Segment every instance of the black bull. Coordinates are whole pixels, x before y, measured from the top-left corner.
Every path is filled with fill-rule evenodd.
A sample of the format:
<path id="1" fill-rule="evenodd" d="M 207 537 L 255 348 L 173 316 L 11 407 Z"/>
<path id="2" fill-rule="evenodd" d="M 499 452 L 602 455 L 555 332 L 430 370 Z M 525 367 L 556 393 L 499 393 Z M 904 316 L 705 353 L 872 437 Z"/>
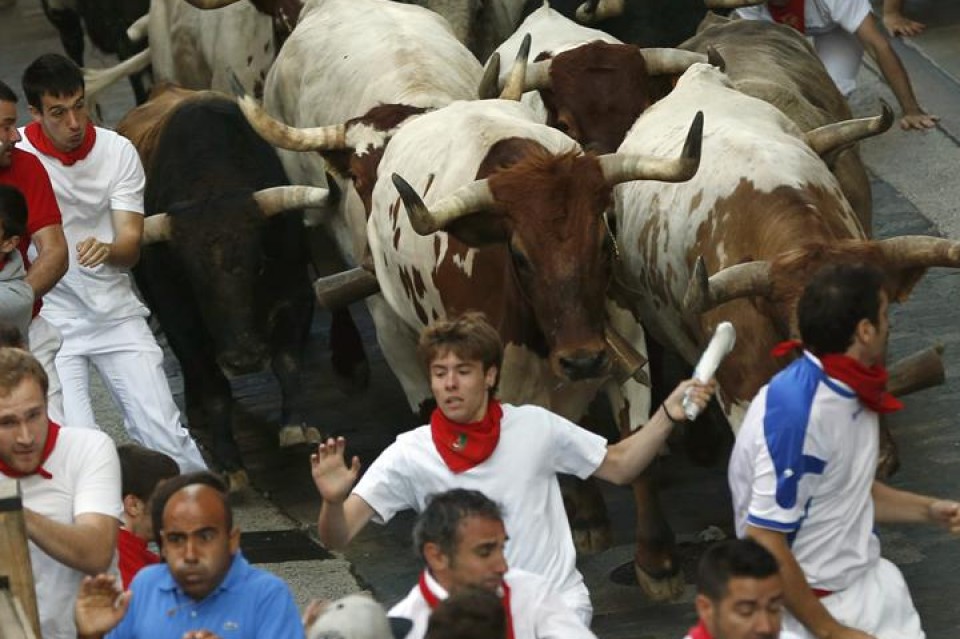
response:
<path id="1" fill-rule="evenodd" d="M 170 213 L 170 240 L 144 246 L 134 275 L 146 300 L 159 321 L 183 371 L 187 410 L 192 424 L 203 422 L 210 431 L 215 459 L 229 471 L 241 468 L 240 454 L 232 436 L 232 400 L 230 384 L 223 371 L 246 372 L 259 368 L 268 358 L 282 388 L 282 425 L 300 425 L 305 422 L 301 356 L 312 318 L 314 296 L 308 274 L 308 253 L 303 238 L 302 215 L 296 211 L 265 218 L 252 197 L 253 191 L 288 183 L 275 151 L 254 134 L 233 101 L 219 98 L 180 102 L 162 128 L 147 165 L 146 214 Z"/>

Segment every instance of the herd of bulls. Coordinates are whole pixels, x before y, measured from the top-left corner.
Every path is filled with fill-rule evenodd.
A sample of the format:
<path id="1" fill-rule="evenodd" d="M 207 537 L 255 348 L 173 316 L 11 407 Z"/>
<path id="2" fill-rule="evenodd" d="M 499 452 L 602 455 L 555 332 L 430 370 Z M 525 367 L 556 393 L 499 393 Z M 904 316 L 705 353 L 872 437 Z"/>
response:
<path id="1" fill-rule="evenodd" d="M 430 384 L 415 355 L 416 336 L 427 323 L 472 309 L 485 311 L 506 343 L 499 395 L 508 403 L 539 403 L 577 422 L 598 393 L 606 393 L 623 436 L 646 423 L 652 403 L 646 340 L 693 363 L 719 322 L 731 321 L 741 337 L 718 373 L 720 407 L 735 430 L 750 399 L 780 366 L 768 353 L 776 343 L 792 335 L 792 311 L 805 281 L 826 262 L 869 261 L 886 270 L 891 299 L 903 300 L 929 266 L 960 267 L 960 243 L 920 236 L 871 241 L 871 194 L 855 142 L 888 129 L 893 115 L 885 104 L 877 117 L 855 120 L 810 46 L 790 28 L 707 15 L 694 36 L 691 24 L 676 49 L 640 48 L 635 42 L 660 44 L 631 12 L 657 2 L 596 1 L 580 11 L 633 43 L 571 20 L 578 7 L 527 7 L 516 0 L 450 1 L 446 18 L 422 6 L 381 0 L 152 0 L 146 17 L 129 31 L 149 34 L 149 49 L 123 72 L 151 63 L 156 84 L 150 101 L 128 114 L 117 128 L 136 144 L 147 172 L 145 247 L 135 276 L 183 368 L 188 408 L 211 427 L 218 461 L 237 478 L 243 466 L 230 430 L 230 387 L 224 372 L 249 371 L 269 358 L 283 393 L 281 444 L 309 442 L 318 434 L 306 427 L 300 359 L 316 296 L 334 313 L 330 340 L 337 373 L 361 382 L 367 363 L 345 304 L 365 297 L 381 348 L 414 411 L 430 400 Z M 683 589 L 668 530 L 649 475 L 634 484 L 638 513 L 637 577 L 649 596 L 669 599 Z M 327 243 L 309 245 L 303 220 L 324 230 Z M 311 286 L 308 265 L 316 267 L 329 270 Z M 97 73 L 97 88 L 120 73 Z M 722 0 L 722 7 L 758 2 Z"/>

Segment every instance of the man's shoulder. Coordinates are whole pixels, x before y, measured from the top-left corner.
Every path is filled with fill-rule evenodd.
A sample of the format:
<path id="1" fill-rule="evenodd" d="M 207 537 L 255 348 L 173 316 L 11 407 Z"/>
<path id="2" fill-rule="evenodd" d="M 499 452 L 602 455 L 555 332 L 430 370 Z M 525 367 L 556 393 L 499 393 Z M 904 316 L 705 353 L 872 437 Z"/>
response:
<path id="1" fill-rule="evenodd" d="M 67 448 L 96 448 L 104 446 L 114 446 L 113 441 L 107 433 L 93 428 L 61 427 L 57 437 L 57 446 Z"/>
<path id="2" fill-rule="evenodd" d="M 517 568 L 510 568 L 503 579 L 512 587 L 533 588 L 537 589 L 552 590 L 553 588 L 545 578 L 538 574 Z"/>

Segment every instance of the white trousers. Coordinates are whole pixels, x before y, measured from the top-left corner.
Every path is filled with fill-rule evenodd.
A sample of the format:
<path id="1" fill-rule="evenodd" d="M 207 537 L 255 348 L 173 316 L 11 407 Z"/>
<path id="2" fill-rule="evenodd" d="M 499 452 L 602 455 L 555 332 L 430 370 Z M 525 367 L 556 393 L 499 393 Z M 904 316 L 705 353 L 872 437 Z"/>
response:
<path id="1" fill-rule="evenodd" d="M 85 327 L 74 321 L 61 325 L 65 344 L 56 358 L 56 365 L 63 388 L 64 408 L 67 424 L 72 427 L 98 428 L 89 394 L 89 363 L 94 365 L 118 407 L 122 410 L 125 428 L 132 439 L 148 448 L 162 452 L 176 460 L 182 472 L 203 470 L 207 467 L 196 444 L 182 424 L 179 410 L 173 399 L 163 368 L 163 354 L 143 317 L 133 317 L 107 326 Z M 119 350 L 111 350 L 107 345 L 112 336 Z"/>
<path id="2" fill-rule="evenodd" d="M 63 396 L 61 384 L 55 363 L 55 359 L 62 343 L 62 338 L 58 330 L 40 315 L 32 319 L 28 329 L 28 341 L 31 353 L 39 361 L 47 375 L 48 379 L 47 407 L 48 417 L 56 423 L 62 426 L 66 425 L 63 404 Z"/>
<path id="3" fill-rule="evenodd" d="M 826 33 L 812 36 L 813 44 L 828 73 L 844 97 L 849 97 L 856 87 L 857 76 L 861 65 L 864 50 L 856 36 L 840 28 L 836 28 Z"/>
<path id="4" fill-rule="evenodd" d="M 850 587 L 825 597 L 821 601 L 833 617 L 844 625 L 863 631 L 879 639 L 925 639 L 918 614 L 914 606 L 907 586 L 899 569 L 887 559 L 879 558 L 875 565 L 863 576 Z M 784 613 L 782 628 L 791 632 L 804 639 L 814 639 L 813 635 L 791 615 Z"/>

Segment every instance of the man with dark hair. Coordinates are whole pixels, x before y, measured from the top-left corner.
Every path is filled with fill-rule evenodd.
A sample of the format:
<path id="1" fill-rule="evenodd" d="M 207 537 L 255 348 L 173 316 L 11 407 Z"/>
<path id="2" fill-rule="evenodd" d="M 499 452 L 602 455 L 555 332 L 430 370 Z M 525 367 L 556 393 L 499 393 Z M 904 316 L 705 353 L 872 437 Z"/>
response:
<path id="1" fill-rule="evenodd" d="M 120 470 L 114 444 L 105 433 L 83 429 L 62 429 L 48 418 L 46 411 L 47 378 L 42 366 L 27 351 L 3 347 L 0 351 L 0 478 L 19 479 L 23 497 L 24 513 L 43 639 L 75 639 L 76 634 L 70 609 L 83 576 L 96 574 L 109 569 L 114 552 L 120 511 Z"/>
<path id="2" fill-rule="evenodd" d="M 770 550 L 780 565 L 788 614 L 784 614 L 784 627 L 802 637 L 876 637 L 880 639 L 921 639 L 925 636 L 900 570 L 880 555 L 874 524 L 892 522 L 925 522 L 942 524 L 960 534 L 960 504 L 894 489 L 874 479 L 878 455 L 878 414 L 897 410 L 903 406 L 886 392 L 885 356 L 889 329 L 887 315 L 888 301 L 881 272 L 873 266 L 841 264 L 823 267 L 806 286 L 798 305 L 798 325 L 805 349 L 802 355 L 762 388 L 747 412 L 730 459 L 729 476 L 738 535 L 753 538 Z"/>
<path id="3" fill-rule="evenodd" d="M 686 639 L 793 639 L 794 635 L 780 631 L 784 594 L 776 560 L 763 546 L 750 539 L 736 539 L 720 542 L 710 547 L 701 558 L 698 569 L 696 607 L 700 623 L 689 631 Z"/>
<path id="4" fill-rule="evenodd" d="M 423 330 L 418 348 L 437 404 L 429 424 L 402 435 L 379 456 L 358 483 L 359 461 L 356 457 L 348 468 L 344 458 L 346 442 L 341 438 L 321 444 L 311 460 L 314 480 L 323 500 L 318 522 L 319 537 L 328 547 L 341 548 L 372 519 L 383 524 L 403 509 L 423 510 L 429 495 L 457 487 L 480 490 L 504 505 L 512 542 L 507 552 L 511 565 L 543 576 L 587 625 L 593 614 L 588 592 L 576 565 L 576 553 L 556 474 L 563 473 L 585 478 L 592 475 L 621 485 L 631 482 L 653 460 L 673 426 L 685 419 L 682 403 L 685 390 L 701 409 L 710 399 L 714 387 L 690 381 L 682 382 L 638 432 L 610 446 L 604 437 L 594 434 L 543 408 L 531 405 L 515 406 L 498 402 L 495 397 L 503 348 L 498 334 L 481 313 L 467 313 L 455 319 L 437 322 Z"/>
<path id="5" fill-rule="evenodd" d="M 118 564 L 124 589 L 128 587 L 141 568 L 160 562 L 160 557 L 148 549 L 148 542 L 154 538 L 153 522 L 149 506 L 150 499 L 158 484 L 179 474 L 179 468 L 175 460 L 165 454 L 145 448 L 134 443 L 127 443 L 117 447 L 121 468 L 123 509 L 122 522 L 118 536 Z"/>
<path id="6" fill-rule="evenodd" d="M 36 59 L 23 73 L 23 85 L 33 122 L 22 130 L 24 149 L 35 155 L 47 169 L 61 212 L 71 260 L 66 274 L 46 296 L 42 314 L 63 334 L 63 343 L 55 362 L 63 385 L 65 417 L 69 426 L 97 428 L 89 394 L 89 366 L 92 362 L 123 412 L 125 425 L 133 440 L 174 457 L 184 472 L 207 468 L 196 445 L 182 424 L 162 367 L 163 355 L 145 319 L 149 312 L 133 290 L 129 270 L 138 260 L 143 226 L 144 173 L 137 152 L 128 140 L 113 132 L 93 126 L 87 113 L 83 75 L 78 66 L 60 54 L 46 54 Z"/>
<path id="7" fill-rule="evenodd" d="M 22 194 L 16 187 L 0 184 L 0 323 L 15 326 L 21 335 L 26 335 L 31 319 L 34 299 L 31 287 L 26 283 L 24 266 L 18 248 L 22 236 L 26 233 L 27 215 L 27 204 Z"/>
<path id="8" fill-rule="evenodd" d="M 414 624 L 405 639 L 423 639 L 432 613 L 440 602 L 469 588 L 478 588 L 494 593 L 502 600 L 507 636 L 513 639 L 589 639 L 595 637 L 590 631 L 542 577 L 522 570 L 508 568 L 504 552 L 507 536 L 499 506 L 478 491 L 455 489 L 433 496 L 415 524 L 413 535 L 415 550 L 423 559 L 425 566 L 418 583 L 405 598 L 389 611 L 389 616 L 409 619 Z"/>
<path id="9" fill-rule="evenodd" d="M 162 523 L 155 531 L 162 540 L 161 553 L 166 563 L 145 567 L 134 579 L 129 590 L 120 593 L 113 574 L 86 578 L 81 586 L 75 609 L 78 639 L 99 639 L 109 632 L 110 639 L 229 639 L 303 639 L 305 632 L 288 586 L 276 576 L 250 565 L 239 551 L 240 531 L 233 526 L 233 515 L 222 480 L 205 471 L 174 477 L 161 484 L 154 497 L 156 505 L 162 512 Z"/>
<path id="10" fill-rule="evenodd" d="M 503 601 L 493 592 L 478 587 L 468 587 L 438 603 L 430 615 L 425 639 L 508 639 Z"/>
<path id="11" fill-rule="evenodd" d="M 59 332 L 48 322 L 40 316 L 41 299 L 67 271 L 68 253 L 61 223 L 61 214 L 47 173 L 40 161 L 31 154 L 16 148 L 22 137 L 17 129 L 17 95 L 0 80 L 0 184 L 12 186 L 20 190 L 26 200 L 28 214 L 26 232 L 21 235 L 19 250 L 26 272 L 25 280 L 32 290 L 34 301 L 29 331 L 22 333 L 24 341 L 43 366 L 49 379 L 48 412 L 54 421 L 64 424 L 61 387 L 54 360 L 62 340 Z"/>

